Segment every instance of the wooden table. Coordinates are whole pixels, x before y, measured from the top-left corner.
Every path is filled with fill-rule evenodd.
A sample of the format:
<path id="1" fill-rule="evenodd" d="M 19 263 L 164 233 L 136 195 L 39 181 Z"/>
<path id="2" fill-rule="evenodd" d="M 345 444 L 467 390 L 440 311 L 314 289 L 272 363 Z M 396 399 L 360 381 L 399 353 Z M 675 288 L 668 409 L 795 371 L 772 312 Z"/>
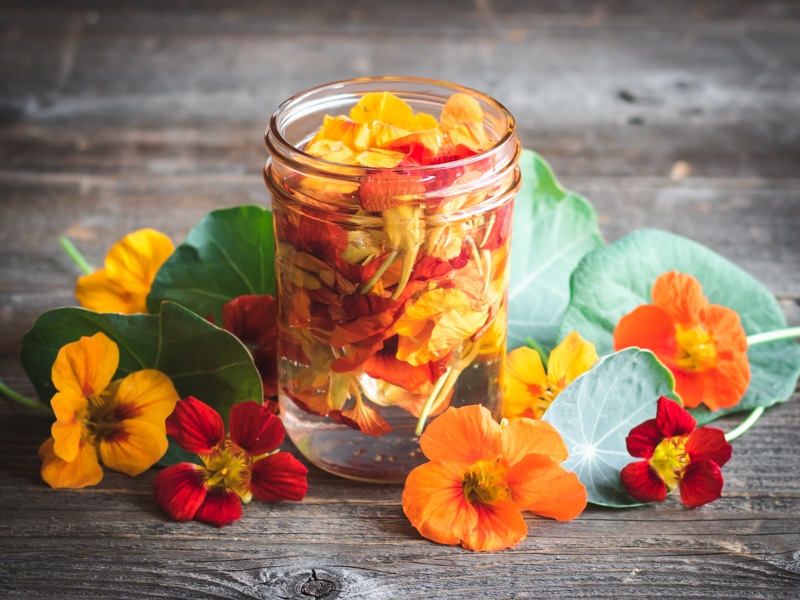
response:
<path id="1" fill-rule="evenodd" d="M 373 0 L 338 2 L 150 2 L 85 3 L 57 0 L 30 3 L 6 1 L 0 14 L 0 380 L 30 397 L 34 390 L 18 363 L 18 340 L 48 308 L 75 304 L 72 290 L 79 271 L 58 246 L 57 236 L 68 234 L 95 265 L 114 241 L 138 227 L 153 226 L 179 241 L 212 208 L 269 201 L 260 173 L 266 156 L 261 136 L 273 107 L 297 91 L 328 81 L 372 74 L 403 74 L 452 80 L 487 92 L 504 102 L 518 118 L 521 140 L 547 158 L 566 186 L 586 195 L 596 205 L 607 241 L 644 226 L 666 229 L 699 240 L 756 276 L 778 297 L 791 325 L 800 324 L 800 9 L 794 1 L 616 2 L 513 2 L 509 0 L 377 2 Z M 48 435 L 51 418 L 0 398 L 0 596 L 12 598 L 535 598 L 800 598 L 800 403 L 794 400 L 769 410 L 750 432 L 735 442 L 722 499 L 699 510 L 683 509 L 676 500 L 627 511 L 590 507 L 577 520 L 564 524 L 528 517 L 529 537 L 514 550 L 480 555 L 426 541 L 409 525 L 400 508 L 401 488 L 348 483 L 311 467 L 305 502 L 247 506 L 242 520 L 221 530 L 203 524 L 170 522 L 155 507 L 151 487 L 154 469 L 135 479 L 108 471 L 100 486 L 77 491 L 51 490 L 39 479 L 37 448 Z M 731 428 L 741 419 L 728 418 L 720 426 Z"/>

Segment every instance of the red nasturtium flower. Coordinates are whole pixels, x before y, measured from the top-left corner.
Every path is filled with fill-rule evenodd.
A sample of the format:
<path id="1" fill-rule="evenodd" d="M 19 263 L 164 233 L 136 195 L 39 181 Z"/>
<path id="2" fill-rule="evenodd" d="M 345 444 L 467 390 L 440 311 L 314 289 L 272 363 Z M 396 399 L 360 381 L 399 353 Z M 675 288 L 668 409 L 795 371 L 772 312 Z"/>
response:
<path id="1" fill-rule="evenodd" d="M 643 502 L 664 501 L 669 491 L 679 487 L 681 502 L 690 507 L 699 507 L 720 497 L 723 485 L 721 468 L 731 458 L 732 448 L 721 429 L 707 427 L 696 428 L 696 420 L 677 403 L 662 396 L 658 401 L 656 418 L 648 420 L 632 429 L 626 441 L 628 451 L 633 457 L 646 459 L 626 465 L 621 472 L 621 480 L 628 493 L 637 500 Z"/>
<path id="2" fill-rule="evenodd" d="M 732 407 L 738 403 L 747 389 L 751 375 L 747 352 L 747 337 L 737 313 L 729 308 L 709 303 L 699 282 L 692 276 L 674 271 L 660 275 L 655 281 L 651 293 L 653 304 L 640 306 L 620 320 L 614 332 L 614 348 L 618 350 L 629 347 L 638 347 L 650 350 L 670 369 L 676 380 L 676 390 L 687 407 L 694 408 L 704 403 L 710 410 Z"/>
<path id="3" fill-rule="evenodd" d="M 261 377 L 264 395 L 267 399 L 277 397 L 277 342 L 278 338 L 277 325 L 277 303 L 271 295 L 244 295 L 227 302 L 223 307 L 222 316 L 224 329 L 230 332 L 248 347 Z"/>
<path id="4" fill-rule="evenodd" d="M 80 277 L 75 288 L 75 295 L 80 305 L 87 309 L 99 312 L 116 312 L 127 314 L 146 313 L 146 299 L 158 270 L 174 251 L 174 246 L 166 235 L 152 229 L 142 229 L 129 234 L 114 244 L 105 258 L 105 266 L 91 274 Z"/>
<path id="5" fill-rule="evenodd" d="M 155 499 L 160 508 L 177 520 L 196 520 L 220 527 L 240 518 L 242 513 L 242 503 L 249 503 L 253 497 L 261 501 L 302 500 L 307 490 L 306 469 L 297 459 L 287 452 L 275 452 L 283 441 L 285 433 L 282 422 L 265 407 L 253 401 L 236 404 L 230 409 L 229 434 L 226 434 L 222 418 L 214 409 L 196 398 L 190 396 L 178 402 L 173 413 L 166 420 L 167 433 L 186 451 L 198 454 L 205 466 L 189 463 L 180 463 L 166 468 L 157 475 L 154 481 Z"/>
<path id="6" fill-rule="evenodd" d="M 164 455 L 168 446 L 164 421 L 180 399 L 169 377 L 157 370 L 149 369 L 132 372 L 121 380 L 111 381 L 119 364 L 119 348 L 102 332 L 90 337 L 86 336 L 61 348 L 52 367 L 52 381 L 58 391 L 50 401 L 57 418 L 51 429 L 52 436 L 38 450 L 42 460 L 41 477 L 53 488 L 80 488 L 99 483 L 103 476 L 100 460 L 108 468 L 134 476 L 148 469 Z"/>
<path id="7" fill-rule="evenodd" d="M 492 551 L 513 547 L 527 536 L 527 529 L 521 510 L 562 521 L 571 520 L 582 512 L 587 502 L 586 490 L 574 473 L 566 471 L 560 464 L 568 457 L 566 446 L 558 433 L 549 423 L 527 419 L 498 424 L 484 406 L 473 405 L 460 408 L 450 408 L 430 423 L 420 439 L 421 450 L 430 461 L 414 469 L 407 478 L 402 499 L 403 509 L 413 526 L 425 537 L 442 544 L 460 544 L 469 550 Z"/>

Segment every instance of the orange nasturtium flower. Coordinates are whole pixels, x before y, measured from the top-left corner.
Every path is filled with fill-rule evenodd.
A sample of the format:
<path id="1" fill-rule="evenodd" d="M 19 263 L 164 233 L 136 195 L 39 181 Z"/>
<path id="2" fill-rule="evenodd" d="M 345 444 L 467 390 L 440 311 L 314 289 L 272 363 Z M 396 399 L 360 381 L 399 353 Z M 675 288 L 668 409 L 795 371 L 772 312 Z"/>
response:
<path id="1" fill-rule="evenodd" d="M 119 362 L 118 346 L 101 332 L 91 337 L 84 337 L 61 348 L 52 367 L 52 381 L 58 391 L 50 401 L 57 418 L 51 429 L 52 436 L 38 450 L 42 460 L 41 477 L 53 488 L 80 488 L 99 483 L 103 476 L 100 459 L 107 468 L 135 476 L 148 469 L 162 457 L 168 448 L 165 420 L 180 399 L 169 377 L 157 370 L 149 369 L 132 372 L 121 380 L 111 381 Z"/>
<path id="2" fill-rule="evenodd" d="M 79 278 L 75 290 L 76 298 L 82 307 L 99 312 L 114 312 L 126 314 L 146 313 L 146 299 L 158 270 L 174 251 L 174 246 L 166 235 L 152 229 L 142 229 L 129 234 L 114 244 L 106 256 L 104 268 Z"/>
<path id="3" fill-rule="evenodd" d="M 614 348 L 618 350 L 629 347 L 638 347 L 651 350 L 676 378 L 676 390 L 686 407 L 691 408 L 704 404 L 711 410 L 732 407 L 738 403 L 747 389 L 751 376 L 747 350 L 747 337 L 736 311 L 723 306 L 710 304 L 702 292 L 701 284 L 692 276 L 674 271 L 659 275 L 651 290 L 653 305 L 641 305 L 620 320 L 614 332 Z"/>
<path id="4" fill-rule="evenodd" d="M 479 551 L 496 551 L 514 546 L 527 536 L 527 528 L 521 510 L 562 521 L 571 520 L 582 512 L 587 502 L 586 490 L 574 473 L 567 471 L 560 465 L 568 456 L 566 446 L 557 431 L 547 422 L 524 419 L 498 424 L 484 406 L 473 405 L 460 408 L 450 408 L 430 423 L 420 439 L 420 448 L 430 461 L 414 469 L 407 478 L 402 498 L 403 509 L 413 526 L 425 537 L 439 543 L 452 545 L 459 544 L 468 549 Z"/>
<path id="5" fill-rule="evenodd" d="M 509 419 L 523 417 L 540 419 L 552 402 L 563 389 L 597 362 L 598 357 L 594 344 L 583 339 L 577 332 L 573 331 L 557 346 L 550 352 L 546 373 L 539 353 L 528 347 L 517 348 L 508 353 L 505 372 L 505 386 L 503 416 Z"/>

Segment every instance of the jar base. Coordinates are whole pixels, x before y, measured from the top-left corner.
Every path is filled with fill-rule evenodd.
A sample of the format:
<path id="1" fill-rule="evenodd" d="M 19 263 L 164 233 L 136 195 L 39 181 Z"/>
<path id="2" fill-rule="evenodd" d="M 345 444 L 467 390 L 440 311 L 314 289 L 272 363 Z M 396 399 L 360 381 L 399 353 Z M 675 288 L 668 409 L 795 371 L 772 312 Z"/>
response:
<path id="1" fill-rule="evenodd" d="M 416 419 L 404 410 L 393 407 L 382 407 L 381 414 L 394 428 L 390 433 L 377 437 L 364 435 L 359 431 L 326 418 L 310 414 L 300 409 L 289 399 L 282 396 L 280 400 L 281 414 L 287 434 L 299 451 L 314 465 L 327 472 L 345 478 L 362 482 L 388 484 L 402 484 L 412 469 L 427 461 L 419 448 L 419 436 L 415 435 Z"/>

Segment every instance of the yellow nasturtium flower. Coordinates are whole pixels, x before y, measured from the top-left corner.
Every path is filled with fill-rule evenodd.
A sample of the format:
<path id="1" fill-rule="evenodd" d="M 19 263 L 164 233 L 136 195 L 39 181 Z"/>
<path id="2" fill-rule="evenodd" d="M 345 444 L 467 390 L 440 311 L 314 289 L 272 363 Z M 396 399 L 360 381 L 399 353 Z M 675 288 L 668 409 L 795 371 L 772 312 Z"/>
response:
<path id="1" fill-rule="evenodd" d="M 400 336 L 398 344 L 397 358 L 412 365 L 421 365 L 444 358 L 461 344 L 473 337 L 486 322 L 489 310 L 476 311 L 472 308 L 468 294 L 457 288 L 438 288 L 422 293 L 405 311 L 395 324 L 394 329 Z"/>
<path id="2" fill-rule="evenodd" d="M 577 332 L 573 331 L 549 354 L 547 372 L 538 353 L 529 347 L 520 347 L 508 353 L 506 362 L 504 403 L 503 416 L 510 420 L 522 417 L 539 419 L 559 393 L 577 377 L 590 369 L 597 362 L 598 357 L 594 344 L 583 339 Z"/>
<path id="3" fill-rule="evenodd" d="M 100 460 L 108 468 L 134 476 L 148 469 L 164 455 L 168 446 L 165 422 L 180 398 L 168 376 L 156 370 L 148 369 L 132 372 L 121 380 L 111 381 L 119 363 L 119 350 L 116 344 L 101 332 L 89 337 L 85 336 L 61 348 L 52 367 L 52 381 L 58 391 L 50 401 L 57 418 L 51 429 L 51 436 L 38 450 L 42 460 L 41 477 L 53 488 L 80 488 L 98 483 L 103 476 Z"/>
<path id="4" fill-rule="evenodd" d="M 158 270 L 174 251 L 174 247 L 170 239 L 164 234 L 152 229 L 143 229 L 128 234 L 112 246 L 105 259 L 105 266 L 91 274 L 80 277 L 75 288 L 75 294 L 79 304 L 85 308 L 99 312 L 114 312 L 126 314 L 146 313 L 146 299 Z"/>

